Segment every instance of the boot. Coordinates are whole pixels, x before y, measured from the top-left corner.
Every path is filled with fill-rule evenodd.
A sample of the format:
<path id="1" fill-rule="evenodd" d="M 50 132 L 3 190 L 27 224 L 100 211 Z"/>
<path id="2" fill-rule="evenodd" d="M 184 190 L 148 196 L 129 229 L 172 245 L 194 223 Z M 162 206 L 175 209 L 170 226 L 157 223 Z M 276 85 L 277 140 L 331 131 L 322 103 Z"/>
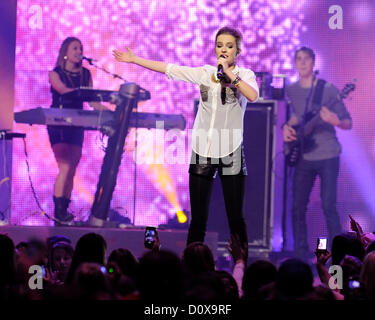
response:
<path id="1" fill-rule="evenodd" d="M 67 211 L 70 201 L 69 199 L 62 197 L 56 197 L 54 196 L 53 198 L 55 206 L 54 216 L 57 221 L 55 221 L 55 226 L 68 225 L 71 220 L 75 219 L 73 215 Z"/>

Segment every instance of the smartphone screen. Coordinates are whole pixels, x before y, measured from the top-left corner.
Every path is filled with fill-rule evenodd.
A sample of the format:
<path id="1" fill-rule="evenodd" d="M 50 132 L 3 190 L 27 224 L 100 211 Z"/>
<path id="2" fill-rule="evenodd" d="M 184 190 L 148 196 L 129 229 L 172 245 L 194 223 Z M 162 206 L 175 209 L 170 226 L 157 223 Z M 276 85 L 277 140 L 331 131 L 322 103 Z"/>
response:
<path id="1" fill-rule="evenodd" d="M 356 280 L 350 280 L 349 283 L 349 288 L 351 289 L 355 289 L 360 288 L 360 282 Z"/>
<path id="2" fill-rule="evenodd" d="M 145 235 L 144 242 L 145 247 L 150 249 L 153 247 L 156 237 L 157 232 L 155 227 L 146 227 L 145 231 Z"/>
<path id="3" fill-rule="evenodd" d="M 320 250 L 327 250 L 327 238 L 318 238 L 317 243 L 317 249 Z"/>

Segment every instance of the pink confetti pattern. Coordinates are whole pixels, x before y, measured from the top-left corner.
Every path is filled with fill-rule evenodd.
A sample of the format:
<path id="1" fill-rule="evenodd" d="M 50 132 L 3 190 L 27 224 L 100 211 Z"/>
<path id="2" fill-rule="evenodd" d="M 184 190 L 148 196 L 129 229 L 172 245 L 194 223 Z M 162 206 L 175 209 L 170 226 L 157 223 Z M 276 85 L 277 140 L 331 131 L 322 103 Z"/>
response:
<path id="1" fill-rule="evenodd" d="M 140 111 L 183 115 L 187 122 L 187 129 L 191 128 L 194 120 L 193 99 L 198 97 L 199 92 L 195 86 L 185 83 L 169 81 L 164 75 L 154 73 L 136 66 L 118 63 L 112 57 L 112 50 L 130 47 L 136 54 L 146 58 L 183 65 L 196 66 L 215 63 L 214 48 L 214 35 L 219 28 L 228 25 L 239 29 L 244 37 L 239 64 L 257 71 L 292 74 L 292 54 L 300 44 L 299 37 L 304 28 L 302 11 L 305 1 L 291 1 L 264 0 L 254 1 L 242 0 L 238 1 L 184 0 L 167 1 L 145 0 L 141 1 L 109 0 L 83 1 L 79 0 L 19 0 L 17 20 L 16 75 L 16 91 L 15 112 L 38 107 L 49 107 L 51 100 L 48 79 L 48 71 L 53 69 L 61 43 L 67 36 L 75 36 L 82 40 L 85 55 L 99 60 L 95 63 L 120 76 L 128 81 L 135 82 L 151 92 L 151 100 L 139 104 Z M 168 200 L 165 193 L 150 175 L 147 164 L 135 165 L 133 147 L 128 147 L 124 154 L 111 206 L 121 214 L 130 218 L 135 225 L 159 225 L 175 215 L 175 209 Z M 45 127 L 16 124 L 14 130 L 27 133 L 28 160 L 31 168 L 31 177 L 42 208 L 51 215 L 53 211 L 52 194 L 57 168 L 49 143 Z M 71 207 L 78 220 L 85 220 L 89 214 L 97 183 L 104 154 L 99 132 L 86 132 L 82 158 L 75 179 Z M 22 141 L 18 141 L 14 143 L 13 168 L 12 223 L 20 225 L 49 225 L 50 221 L 41 215 L 30 189 Z M 163 165 L 173 182 L 169 187 L 176 193 L 181 208 L 189 210 L 188 171 L 189 150 L 187 145 L 185 164 Z M 117 90 L 122 82 L 91 66 L 84 64 L 91 70 L 96 88 Z M 131 146 L 135 136 L 133 129 L 128 138 L 127 144 Z M 139 144 L 146 129 L 138 129 L 137 134 Z M 180 134 L 186 137 L 187 130 Z"/>

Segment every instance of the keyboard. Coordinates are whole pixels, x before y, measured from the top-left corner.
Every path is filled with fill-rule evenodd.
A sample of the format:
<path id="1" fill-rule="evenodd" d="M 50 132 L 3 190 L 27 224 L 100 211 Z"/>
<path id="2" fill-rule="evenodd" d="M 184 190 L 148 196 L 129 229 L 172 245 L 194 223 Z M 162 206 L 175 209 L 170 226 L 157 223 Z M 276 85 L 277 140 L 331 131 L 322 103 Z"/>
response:
<path id="1" fill-rule="evenodd" d="M 68 109 L 48 108 L 43 108 L 39 107 L 37 108 L 14 113 L 15 122 L 20 123 L 43 125 L 66 126 L 82 127 L 87 130 L 98 130 L 112 128 L 116 125 L 115 112 L 109 111 L 87 110 Z M 181 115 L 152 113 L 132 112 L 130 118 L 130 127 L 145 128 L 156 128 L 156 127 L 168 130 L 174 128 L 184 130 L 186 125 L 185 118 Z"/>

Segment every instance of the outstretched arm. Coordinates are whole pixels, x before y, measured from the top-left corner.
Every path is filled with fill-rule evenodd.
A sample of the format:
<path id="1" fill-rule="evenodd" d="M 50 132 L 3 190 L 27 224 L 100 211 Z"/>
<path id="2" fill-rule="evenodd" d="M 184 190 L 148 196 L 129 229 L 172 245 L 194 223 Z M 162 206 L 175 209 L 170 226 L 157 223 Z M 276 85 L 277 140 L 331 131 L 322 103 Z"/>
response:
<path id="1" fill-rule="evenodd" d="M 116 60 L 120 62 L 132 63 L 157 72 L 164 73 L 166 72 L 167 68 L 167 64 L 163 62 L 155 61 L 142 58 L 136 56 L 131 49 L 127 47 L 125 51 L 114 50 L 113 55 Z"/>

